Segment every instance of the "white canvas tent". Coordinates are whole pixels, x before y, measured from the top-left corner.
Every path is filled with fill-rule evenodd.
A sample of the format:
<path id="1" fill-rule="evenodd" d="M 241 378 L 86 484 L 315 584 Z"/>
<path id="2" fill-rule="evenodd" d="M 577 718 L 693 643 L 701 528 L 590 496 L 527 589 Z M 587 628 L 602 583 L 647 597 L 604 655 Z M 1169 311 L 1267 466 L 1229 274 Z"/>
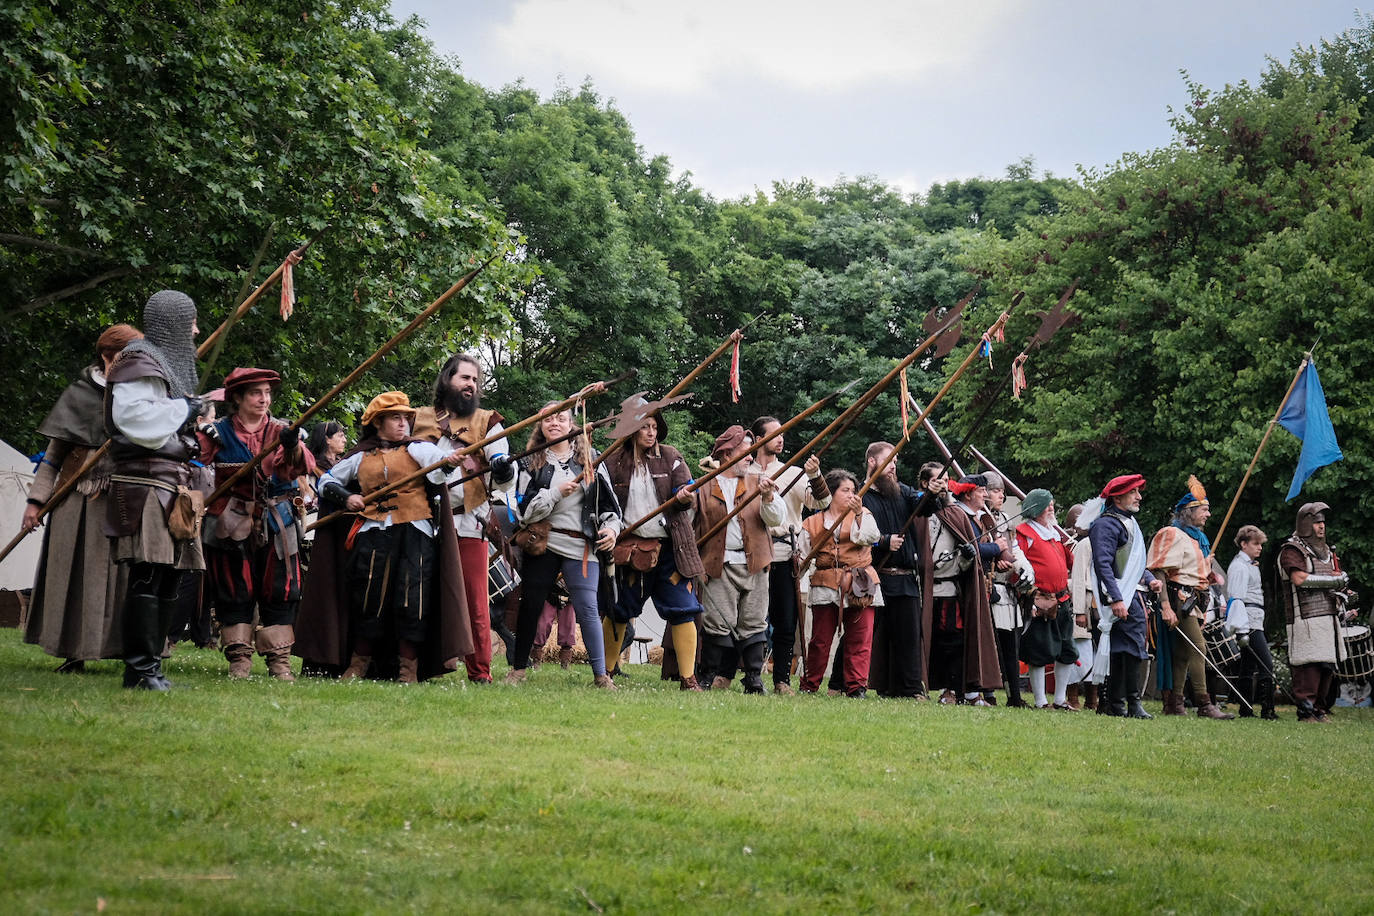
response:
<path id="1" fill-rule="evenodd" d="M 10 445 L 0 440 L 0 549 L 18 533 L 30 488 L 34 480 L 34 468 L 28 458 Z M 0 564 L 0 590 L 20 590 L 32 587 L 42 540 L 42 530 L 30 533 Z"/>

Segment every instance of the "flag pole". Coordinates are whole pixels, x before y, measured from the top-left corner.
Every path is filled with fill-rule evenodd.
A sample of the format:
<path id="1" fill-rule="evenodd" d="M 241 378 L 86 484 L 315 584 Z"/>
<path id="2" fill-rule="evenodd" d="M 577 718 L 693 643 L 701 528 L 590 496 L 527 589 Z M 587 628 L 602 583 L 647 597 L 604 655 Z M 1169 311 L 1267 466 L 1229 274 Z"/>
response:
<path id="1" fill-rule="evenodd" d="M 1312 358 L 1312 351 L 1307 351 L 1286 392 L 1273 418 L 1269 421 L 1261 440 L 1232 500 L 1226 514 L 1216 535 L 1211 541 L 1211 554 L 1215 553 L 1216 544 L 1219 544 L 1242 494 L 1278 420 L 1294 390 L 1299 379 Z"/>

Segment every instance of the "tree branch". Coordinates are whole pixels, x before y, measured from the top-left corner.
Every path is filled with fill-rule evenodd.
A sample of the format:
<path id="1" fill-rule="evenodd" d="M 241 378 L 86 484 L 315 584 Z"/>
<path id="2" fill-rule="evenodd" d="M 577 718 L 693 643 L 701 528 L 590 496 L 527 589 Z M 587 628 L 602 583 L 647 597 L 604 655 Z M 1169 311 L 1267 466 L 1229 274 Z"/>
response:
<path id="1" fill-rule="evenodd" d="M 78 283 L 33 299 L 17 307 L 15 311 L 21 314 L 27 314 L 52 303 L 84 292 L 110 280 L 152 269 L 151 266 L 131 267 L 127 266 L 113 269 L 89 278 Z"/>
<path id="2" fill-rule="evenodd" d="M 80 249 L 40 239 L 6 233 L 0 233 L 0 243 L 27 247 L 85 258 L 99 258 L 104 256 L 100 253 L 84 249 Z"/>

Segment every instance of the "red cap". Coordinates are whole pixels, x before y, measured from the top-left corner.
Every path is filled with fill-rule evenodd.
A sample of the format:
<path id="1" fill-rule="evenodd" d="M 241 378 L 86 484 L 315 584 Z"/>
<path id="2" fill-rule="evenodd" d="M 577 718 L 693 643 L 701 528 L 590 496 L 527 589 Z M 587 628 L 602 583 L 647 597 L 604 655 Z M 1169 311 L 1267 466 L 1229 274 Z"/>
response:
<path id="1" fill-rule="evenodd" d="M 976 490 L 979 485 L 971 482 L 951 481 L 948 485 L 948 490 L 956 497 L 960 497 Z"/>
<path id="2" fill-rule="evenodd" d="M 1137 488 L 1143 489 L 1147 480 L 1141 474 L 1130 474 L 1116 477 L 1109 481 L 1102 491 L 1100 496 L 1107 498 L 1124 495 Z"/>
<path id="3" fill-rule="evenodd" d="M 269 369 L 246 367 L 237 367 L 225 376 L 223 387 L 226 395 L 241 387 L 266 382 L 274 386 L 281 384 L 281 379 L 277 372 Z"/>

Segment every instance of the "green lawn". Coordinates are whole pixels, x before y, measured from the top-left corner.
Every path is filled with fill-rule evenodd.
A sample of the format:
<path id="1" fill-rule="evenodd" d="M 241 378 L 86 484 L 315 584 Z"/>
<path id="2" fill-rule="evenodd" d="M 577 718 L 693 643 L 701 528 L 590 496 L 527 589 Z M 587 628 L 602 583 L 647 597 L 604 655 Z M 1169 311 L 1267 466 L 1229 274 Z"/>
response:
<path id="1" fill-rule="evenodd" d="M 5 912 L 381 912 L 399 909 L 468 912 L 1044 912 L 1374 912 L 1367 845 L 1374 823 L 1366 782 L 1374 714 L 1341 710 L 1330 726 L 1298 725 L 1288 707 L 1282 721 L 1117 720 L 1089 715 L 838 698 L 681 694 L 650 666 L 631 666 L 628 687 L 612 695 L 591 689 L 589 668 L 544 666 L 522 688 L 473 688 L 456 679 L 406 688 L 382 683 L 269 682 L 257 658 L 251 682 L 228 683 L 218 653 L 183 649 L 168 664 L 171 677 L 188 688 L 160 695 L 121 690 L 118 662 L 99 663 L 82 676 L 51 673 L 55 663 L 7 629 L 0 632 L 0 759 L 5 777 L 0 793 L 0 908 Z"/>

